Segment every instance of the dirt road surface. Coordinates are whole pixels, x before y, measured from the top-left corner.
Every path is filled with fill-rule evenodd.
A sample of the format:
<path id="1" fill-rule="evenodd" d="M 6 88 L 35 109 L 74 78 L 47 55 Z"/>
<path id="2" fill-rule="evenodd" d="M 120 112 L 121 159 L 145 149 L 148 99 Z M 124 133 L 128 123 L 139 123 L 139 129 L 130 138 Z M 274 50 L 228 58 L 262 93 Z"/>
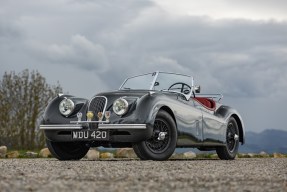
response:
<path id="1" fill-rule="evenodd" d="M 133 191 L 233 191 L 266 191 L 287 192 L 287 158 L 238 159 L 233 161 L 211 160 L 176 160 L 160 162 L 152 161 L 126 160 L 88 161 L 89 160 L 73 161 L 60 161 L 52 158 L 50 159 L 0 159 L 0 191 L 58 191 L 99 191 L 103 192 L 108 191 L 116 191 L 120 192 Z"/>

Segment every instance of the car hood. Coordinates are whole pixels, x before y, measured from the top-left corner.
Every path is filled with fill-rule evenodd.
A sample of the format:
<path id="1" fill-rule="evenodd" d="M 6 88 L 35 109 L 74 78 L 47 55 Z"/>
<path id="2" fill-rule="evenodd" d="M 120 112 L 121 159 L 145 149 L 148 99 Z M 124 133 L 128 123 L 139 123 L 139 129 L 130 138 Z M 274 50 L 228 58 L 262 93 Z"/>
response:
<path id="1" fill-rule="evenodd" d="M 139 99 L 145 95 L 146 95 L 151 91 L 147 90 L 118 90 L 120 91 L 103 92 L 96 95 L 94 96 L 103 96 L 107 98 L 107 108 L 110 108 L 113 104 L 113 102 L 117 99 L 121 97 L 134 98 L 135 98 L 135 100 Z"/>
<path id="2" fill-rule="evenodd" d="M 117 91 L 105 92 L 97 94 L 96 96 L 102 96 L 111 97 L 109 96 L 122 97 L 126 96 L 129 97 L 129 96 L 136 97 L 142 97 L 142 96 L 147 94 L 151 91 L 147 90 L 119 90 Z"/>

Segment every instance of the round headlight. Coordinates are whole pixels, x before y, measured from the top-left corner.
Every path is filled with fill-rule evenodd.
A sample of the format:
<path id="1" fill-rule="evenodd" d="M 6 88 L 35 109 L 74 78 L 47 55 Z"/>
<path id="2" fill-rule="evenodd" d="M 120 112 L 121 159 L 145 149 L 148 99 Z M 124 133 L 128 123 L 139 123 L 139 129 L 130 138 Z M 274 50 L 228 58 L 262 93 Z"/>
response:
<path id="1" fill-rule="evenodd" d="M 65 98 L 65 99 L 62 100 L 59 105 L 59 110 L 61 114 L 66 116 L 70 115 L 73 111 L 75 106 L 74 102 L 70 99 Z"/>
<path id="2" fill-rule="evenodd" d="M 120 98 L 116 100 L 115 100 L 113 104 L 113 110 L 116 114 L 120 116 L 125 114 L 126 112 L 127 114 L 128 108 L 128 103 L 125 99 L 121 98 Z"/>

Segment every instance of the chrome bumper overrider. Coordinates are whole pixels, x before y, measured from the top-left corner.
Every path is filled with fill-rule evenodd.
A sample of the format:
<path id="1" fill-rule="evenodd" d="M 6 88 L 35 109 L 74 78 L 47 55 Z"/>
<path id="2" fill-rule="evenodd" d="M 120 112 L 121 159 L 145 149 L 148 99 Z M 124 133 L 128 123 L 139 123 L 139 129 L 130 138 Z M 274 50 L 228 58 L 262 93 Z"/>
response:
<path id="1" fill-rule="evenodd" d="M 98 129 L 146 129 L 146 124 L 98 124 Z M 81 129 L 84 127 L 80 124 L 58 124 L 54 125 L 40 125 L 40 129 L 43 130 L 76 130 Z"/>

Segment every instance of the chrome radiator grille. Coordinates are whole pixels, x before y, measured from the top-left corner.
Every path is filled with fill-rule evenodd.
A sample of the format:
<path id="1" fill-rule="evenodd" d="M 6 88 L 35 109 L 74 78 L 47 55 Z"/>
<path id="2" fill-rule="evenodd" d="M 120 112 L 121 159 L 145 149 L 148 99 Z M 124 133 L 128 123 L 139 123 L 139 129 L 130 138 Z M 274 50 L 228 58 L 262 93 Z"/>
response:
<path id="1" fill-rule="evenodd" d="M 107 103 L 107 98 L 103 96 L 97 96 L 95 97 L 90 101 L 89 105 L 88 110 L 93 112 L 95 114 L 94 117 L 95 118 L 97 117 L 97 113 L 99 112 L 103 112 L 104 113 L 106 109 Z"/>

